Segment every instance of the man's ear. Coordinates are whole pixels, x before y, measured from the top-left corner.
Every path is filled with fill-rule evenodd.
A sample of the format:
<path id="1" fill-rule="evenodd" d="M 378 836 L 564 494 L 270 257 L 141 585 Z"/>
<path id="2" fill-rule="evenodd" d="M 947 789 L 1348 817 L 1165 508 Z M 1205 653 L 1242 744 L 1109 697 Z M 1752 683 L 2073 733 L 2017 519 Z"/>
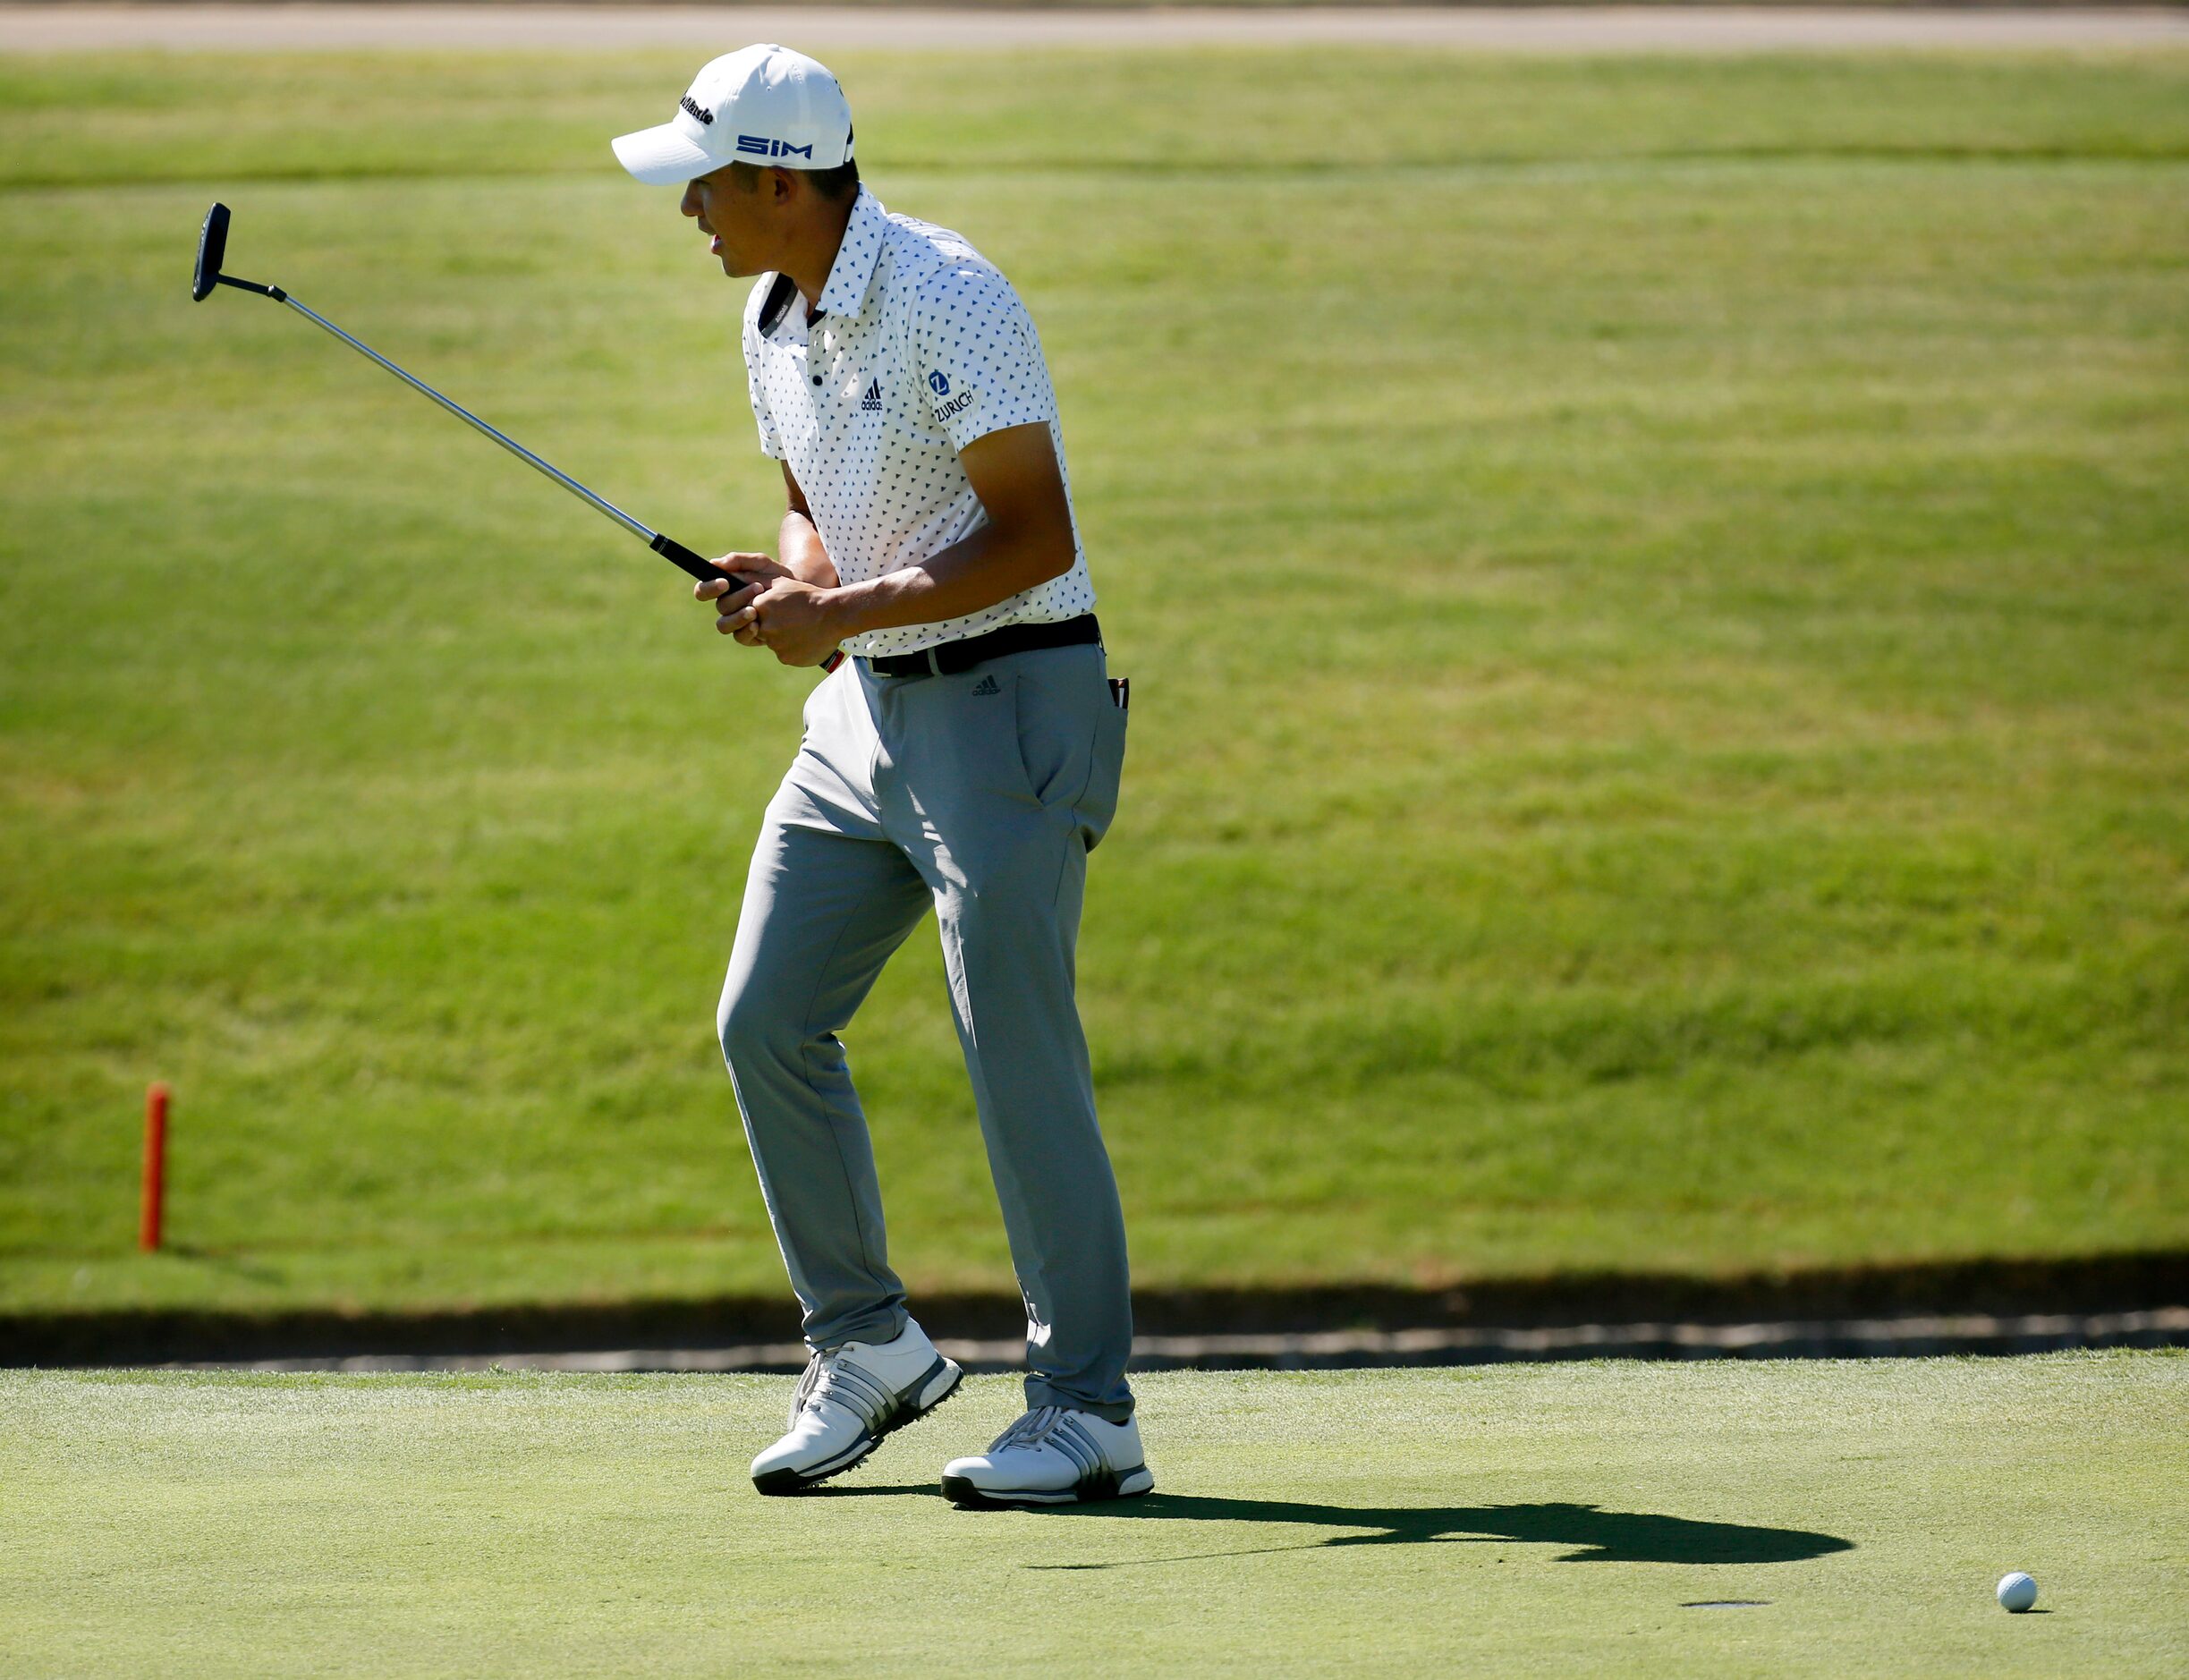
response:
<path id="1" fill-rule="evenodd" d="M 776 207 L 787 208 L 798 194 L 800 184 L 787 169 L 777 166 L 769 168 L 768 173 L 771 184 L 771 199 Z"/>

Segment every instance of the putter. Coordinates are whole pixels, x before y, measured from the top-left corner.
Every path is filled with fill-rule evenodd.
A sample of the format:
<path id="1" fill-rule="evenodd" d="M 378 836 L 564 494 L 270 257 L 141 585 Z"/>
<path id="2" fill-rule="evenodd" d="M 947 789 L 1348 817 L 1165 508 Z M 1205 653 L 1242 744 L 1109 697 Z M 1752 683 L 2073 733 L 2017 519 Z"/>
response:
<path id="1" fill-rule="evenodd" d="M 696 580 L 705 581 L 732 575 L 670 538 L 650 529 L 296 300 L 279 286 L 255 283 L 222 273 L 231 211 L 223 203 L 213 203 L 202 226 L 191 289 L 192 301 L 202 301 L 220 284 L 273 299 L 293 309 L 539 471 L 647 543 L 649 547 Z M 830 658 L 824 668 L 833 671 L 843 657 L 840 650 Z"/>

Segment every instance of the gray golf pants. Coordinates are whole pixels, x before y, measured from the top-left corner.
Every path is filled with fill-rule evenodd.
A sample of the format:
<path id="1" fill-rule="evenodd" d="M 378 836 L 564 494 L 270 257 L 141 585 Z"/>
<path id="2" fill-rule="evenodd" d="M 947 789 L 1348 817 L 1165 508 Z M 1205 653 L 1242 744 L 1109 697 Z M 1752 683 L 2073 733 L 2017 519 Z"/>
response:
<path id="1" fill-rule="evenodd" d="M 1132 1336 L 1125 1244 L 1118 1191 L 1097 1122 L 1089 1058 L 1074 997 L 1074 957 L 1088 854 L 1109 824 L 1117 797 L 1127 716 L 1112 703 L 1102 649 L 1091 644 L 1007 655 L 955 675 L 883 677 L 849 658 L 809 695 L 802 749 L 763 818 L 718 1014 L 720 1038 L 768 1207 L 813 1348 L 892 1339 L 906 1323 L 905 1289 L 888 1264 L 879 1192 L 868 1129 L 839 1037 L 887 961 L 931 904 L 937 911 L 953 1010 L 1028 1317 L 1028 1404 L 1067 1405 L 1121 1421 L 1133 1408 L 1124 1373 Z"/>

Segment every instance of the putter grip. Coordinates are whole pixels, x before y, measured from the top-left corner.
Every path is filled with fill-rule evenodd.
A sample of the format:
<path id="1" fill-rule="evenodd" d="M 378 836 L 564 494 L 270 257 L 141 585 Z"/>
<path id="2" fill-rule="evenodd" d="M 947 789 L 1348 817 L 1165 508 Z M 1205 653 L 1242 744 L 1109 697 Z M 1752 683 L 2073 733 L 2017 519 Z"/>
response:
<path id="1" fill-rule="evenodd" d="M 703 557 L 664 534 L 656 534 L 652 539 L 649 547 L 694 579 L 702 581 L 722 578 L 728 574 Z"/>

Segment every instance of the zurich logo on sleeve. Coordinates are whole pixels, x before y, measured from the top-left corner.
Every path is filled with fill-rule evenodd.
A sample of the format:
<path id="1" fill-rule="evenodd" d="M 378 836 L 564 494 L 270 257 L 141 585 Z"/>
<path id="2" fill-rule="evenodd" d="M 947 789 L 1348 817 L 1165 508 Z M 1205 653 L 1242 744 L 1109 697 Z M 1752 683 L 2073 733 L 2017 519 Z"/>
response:
<path id="1" fill-rule="evenodd" d="M 946 377 L 940 371 L 931 371 L 928 378 L 928 383 L 938 396 L 947 395 L 950 389 L 950 384 Z"/>

